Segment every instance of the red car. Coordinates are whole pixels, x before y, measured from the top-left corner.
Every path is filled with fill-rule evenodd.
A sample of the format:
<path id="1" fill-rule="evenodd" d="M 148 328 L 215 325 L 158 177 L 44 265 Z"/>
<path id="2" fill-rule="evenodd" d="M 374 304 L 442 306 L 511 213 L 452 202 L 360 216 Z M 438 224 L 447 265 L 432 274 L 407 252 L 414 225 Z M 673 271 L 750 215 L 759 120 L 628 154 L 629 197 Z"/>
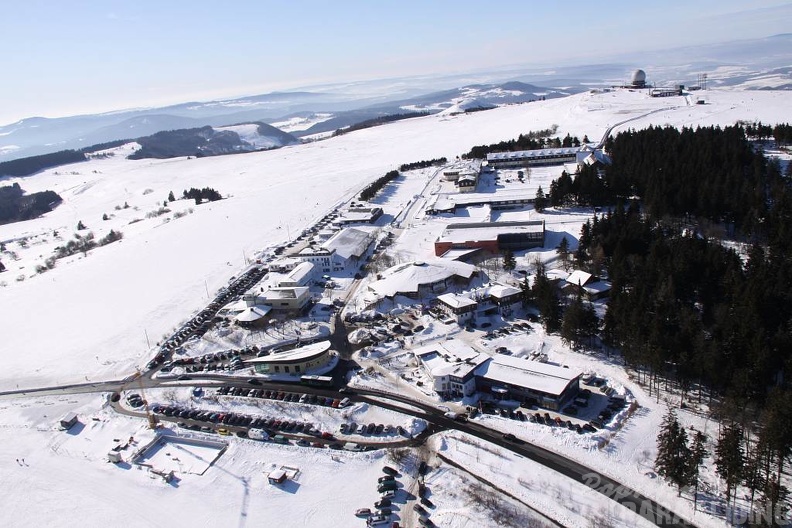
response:
<path id="1" fill-rule="evenodd" d="M 321 436 L 324 439 L 330 440 L 334 440 L 335 439 L 333 435 L 331 433 L 327 432 L 323 432 Z"/>

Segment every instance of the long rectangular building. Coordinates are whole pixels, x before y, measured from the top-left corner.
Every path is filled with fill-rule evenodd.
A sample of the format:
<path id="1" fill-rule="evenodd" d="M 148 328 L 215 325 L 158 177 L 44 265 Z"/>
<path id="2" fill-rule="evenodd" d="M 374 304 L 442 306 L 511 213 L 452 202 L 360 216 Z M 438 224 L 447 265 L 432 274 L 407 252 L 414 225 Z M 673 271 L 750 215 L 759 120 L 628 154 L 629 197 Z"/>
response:
<path id="1" fill-rule="evenodd" d="M 571 162 L 575 162 L 577 153 L 581 147 L 565 147 L 563 148 L 553 148 L 505 152 L 496 152 L 487 154 L 487 159 L 488 165 L 498 168 L 523 167 L 534 165 L 546 165 L 561 164 Z"/>
<path id="2" fill-rule="evenodd" d="M 553 410 L 559 410 L 576 397 L 579 390 L 579 382 L 582 372 L 573 368 L 562 367 L 516 357 L 498 355 L 480 366 L 475 370 L 477 388 L 481 391 L 500 395 L 504 398 L 530 403 Z"/>
<path id="3" fill-rule="evenodd" d="M 545 225 L 543 220 L 530 221 L 463 223 L 449 224 L 435 243 L 435 255 L 440 256 L 452 249 L 472 249 L 477 248 L 496 253 L 506 249 L 514 251 L 544 246 Z"/>

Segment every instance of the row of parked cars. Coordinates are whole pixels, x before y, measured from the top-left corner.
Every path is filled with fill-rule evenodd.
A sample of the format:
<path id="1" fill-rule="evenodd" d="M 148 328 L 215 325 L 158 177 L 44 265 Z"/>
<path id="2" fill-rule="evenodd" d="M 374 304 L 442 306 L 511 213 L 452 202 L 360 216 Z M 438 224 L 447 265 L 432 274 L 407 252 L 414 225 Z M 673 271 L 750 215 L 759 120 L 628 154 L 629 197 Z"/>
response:
<path id="1" fill-rule="evenodd" d="M 274 435 L 276 431 L 292 433 L 302 433 L 322 438 L 325 433 L 318 430 L 313 424 L 285 419 L 281 419 L 263 416 L 252 416 L 240 413 L 213 411 L 187 408 L 177 405 L 154 404 L 151 408 L 152 412 L 170 417 L 200 421 L 231 426 L 257 428 L 270 432 Z"/>
<path id="2" fill-rule="evenodd" d="M 147 365 L 147 369 L 154 369 L 168 359 L 172 353 L 178 349 L 185 341 L 194 336 L 202 336 L 210 328 L 217 313 L 222 307 L 233 299 L 239 297 L 262 278 L 268 271 L 265 267 L 254 266 L 237 278 L 227 287 L 221 288 L 212 302 L 199 313 L 181 327 L 167 340 L 160 347 L 160 351 Z"/>
<path id="3" fill-rule="evenodd" d="M 358 424 L 354 422 L 349 423 L 343 423 L 340 427 L 340 433 L 347 435 L 355 434 L 364 435 L 391 435 L 395 433 L 404 436 L 409 436 L 409 434 L 403 427 L 399 426 L 395 427 L 391 425 L 377 424 L 372 423 L 366 424 Z"/>
<path id="4" fill-rule="evenodd" d="M 382 526 L 390 523 L 390 518 L 393 513 L 393 499 L 397 496 L 399 485 L 396 477 L 399 475 L 397 470 L 389 466 L 384 466 L 383 471 L 384 475 L 378 478 L 378 485 L 377 490 L 380 494 L 380 498 L 374 505 L 374 509 L 368 508 L 362 508 L 357 510 L 355 514 L 359 517 L 365 517 L 368 526 Z M 398 528 L 398 522 L 394 521 L 391 525 L 392 528 Z"/>
<path id="5" fill-rule="evenodd" d="M 598 429 L 591 423 L 587 423 L 583 425 L 574 423 L 570 420 L 565 420 L 558 416 L 552 417 L 548 412 L 542 413 L 536 412 L 532 413 L 528 412 L 524 412 L 520 409 L 514 410 L 500 408 L 493 411 L 497 414 L 505 418 L 521 421 L 528 421 L 532 423 L 537 423 L 551 426 L 564 427 L 581 434 L 588 432 L 593 432 Z"/>
<path id="6" fill-rule="evenodd" d="M 320 396 L 313 394 L 301 394 L 282 391 L 253 388 L 222 386 L 217 389 L 216 395 L 248 397 L 255 398 L 269 399 L 282 401 L 325 406 L 335 408 L 342 408 L 352 404 L 348 398 L 340 399 Z"/>
<path id="7" fill-rule="evenodd" d="M 532 330 L 531 326 L 527 323 L 515 322 L 509 325 L 487 332 L 483 337 L 483 339 L 491 340 L 495 338 L 512 334 L 525 333 L 531 332 Z M 483 327 L 491 325 L 491 323 L 486 323 L 486 322 L 481 325 Z"/>

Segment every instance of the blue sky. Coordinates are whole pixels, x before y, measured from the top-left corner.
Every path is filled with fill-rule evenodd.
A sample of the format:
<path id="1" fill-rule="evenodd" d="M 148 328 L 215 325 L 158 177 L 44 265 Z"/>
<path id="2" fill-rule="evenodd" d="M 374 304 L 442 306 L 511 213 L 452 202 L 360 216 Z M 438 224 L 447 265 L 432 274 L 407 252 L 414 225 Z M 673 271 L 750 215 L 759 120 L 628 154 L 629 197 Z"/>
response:
<path id="1" fill-rule="evenodd" d="M 459 73 L 507 65 L 545 65 L 605 61 L 611 54 L 759 37 L 788 32 L 792 24 L 792 3 L 774 1 L 700 0 L 652 2 L 609 0 L 605 2 L 501 1 L 494 5 L 478 1 L 342 1 L 237 1 L 231 4 L 214 1 L 150 1 L 76 0 L 69 2 L 30 0 L 4 0 L 0 7 L 0 102 L 0 125 L 31 116 L 52 117 L 268 92 L 317 84 L 414 75 Z"/>

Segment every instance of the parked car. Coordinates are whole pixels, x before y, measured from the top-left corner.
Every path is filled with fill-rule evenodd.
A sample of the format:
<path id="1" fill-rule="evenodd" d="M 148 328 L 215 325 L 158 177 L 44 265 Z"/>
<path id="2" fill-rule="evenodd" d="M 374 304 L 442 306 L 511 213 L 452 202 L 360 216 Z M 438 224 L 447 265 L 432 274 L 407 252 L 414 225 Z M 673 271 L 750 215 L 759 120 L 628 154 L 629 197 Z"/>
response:
<path id="1" fill-rule="evenodd" d="M 391 506 L 391 500 L 389 499 L 384 499 L 384 498 L 374 504 L 377 509 L 380 509 Z"/>
<path id="2" fill-rule="evenodd" d="M 355 515 L 361 517 L 366 517 L 371 515 L 371 509 L 367 508 L 361 508 L 357 510 L 356 509 Z"/>
<path id="3" fill-rule="evenodd" d="M 430 508 L 434 508 L 434 505 L 431 500 L 425 497 L 421 497 L 420 501 L 421 503 L 422 504 Z"/>
<path id="4" fill-rule="evenodd" d="M 393 475 L 394 476 L 398 474 L 397 470 L 389 466 L 383 466 L 382 471 L 383 469 L 383 472 L 389 475 Z"/>

